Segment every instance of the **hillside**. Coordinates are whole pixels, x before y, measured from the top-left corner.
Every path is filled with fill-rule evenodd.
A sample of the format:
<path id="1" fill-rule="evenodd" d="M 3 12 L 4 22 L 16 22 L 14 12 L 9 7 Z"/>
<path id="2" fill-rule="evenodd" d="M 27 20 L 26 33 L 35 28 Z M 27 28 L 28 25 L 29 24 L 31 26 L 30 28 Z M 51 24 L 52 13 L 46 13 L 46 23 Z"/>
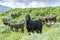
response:
<path id="1" fill-rule="evenodd" d="M 48 26 L 46 25 L 43 25 L 43 33 L 42 34 L 36 34 L 36 33 L 34 35 L 33 34 L 29 36 L 27 36 L 28 35 L 28 32 L 27 32 L 26 27 L 24 33 L 21 33 L 19 28 L 19 31 L 17 32 L 14 31 L 14 32 L 10 29 L 10 27 L 3 24 L 3 21 L 2 20 L 5 18 L 6 19 L 8 20 L 8 22 L 10 22 L 10 23 L 19 23 L 24 20 L 25 16 L 27 14 L 29 13 L 31 17 L 34 20 L 34 19 L 39 19 L 39 18 L 46 18 L 46 17 L 57 16 L 57 22 L 60 22 L 60 6 L 57 7 L 44 7 L 44 8 L 16 8 L 9 11 L 6 11 L 0 14 L 0 38 L 1 40 L 23 40 L 26 39 L 26 40 L 29 40 L 30 39 L 30 40 L 36 40 L 36 39 L 40 40 L 41 39 L 41 40 L 47 39 L 48 40 L 48 39 L 50 40 L 49 37 L 51 37 L 51 40 L 54 40 L 54 39 L 56 40 L 55 38 L 56 38 L 56 36 L 58 37 L 57 39 L 60 40 L 60 35 L 59 34 L 60 34 L 60 29 L 57 28 L 60 28 L 60 25 L 58 24 L 51 25 L 51 27 Z M 38 39 L 38 35 L 41 37 Z M 29 38 L 32 37 L 31 39 Z M 53 32 L 52 34 L 51 32 Z M 51 36 L 48 35 L 51 35 Z M 33 39 L 36 38 L 36 39 Z M 51 32 L 50 31 L 51 30 Z M 57 30 L 55 31 L 55 30 Z M 24 36 L 26 36 L 24 37 Z M 47 36 L 45 37 L 45 36 Z M 46 32 L 46 33 L 45 32 Z M 49 32 L 49 33 L 48 32 Z M 50 34 L 51 33 L 51 34 Z M 58 34 L 58 35 L 57 35 Z M 40 35 L 41 35 L 41 36 Z M 55 36 L 56 35 L 56 36 Z M 43 38 L 42 38 L 43 37 Z M 54 38 L 55 37 L 55 38 Z"/>
<path id="2" fill-rule="evenodd" d="M 16 8 L 9 11 L 3 12 L 0 16 L 6 16 L 7 17 L 12 15 L 10 14 L 15 14 L 13 15 L 17 14 L 19 16 L 16 18 L 15 19 L 19 18 L 17 19 L 21 18 L 20 19 L 24 18 L 24 16 L 28 13 L 29 13 L 32 19 L 42 18 L 54 16 L 58 16 L 57 17 L 58 22 L 60 19 L 60 7 L 59 6 L 57 7 L 51 7 L 39 8 L 24 8 L 26 9 Z"/>

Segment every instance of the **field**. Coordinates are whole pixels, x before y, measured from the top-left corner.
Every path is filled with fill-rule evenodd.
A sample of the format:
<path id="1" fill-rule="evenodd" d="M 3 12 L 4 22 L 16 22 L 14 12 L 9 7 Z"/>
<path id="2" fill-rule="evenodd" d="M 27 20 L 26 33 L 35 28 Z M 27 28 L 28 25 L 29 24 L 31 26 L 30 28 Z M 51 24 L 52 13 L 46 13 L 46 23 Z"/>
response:
<path id="1" fill-rule="evenodd" d="M 19 23 L 24 20 L 25 15 L 28 13 L 30 14 L 32 20 L 38 19 L 41 18 L 49 17 L 53 16 L 57 16 L 57 22 L 60 22 L 60 6 L 56 7 L 51 7 L 37 8 L 26 8 L 24 9 L 20 8 L 16 8 L 9 11 L 6 11 L 0 14 L 0 40 L 60 40 L 60 24 L 56 24 L 49 26 L 45 25 L 44 23 L 43 28 L 42 34 L 36 33 L 35 31 L 34 35 L 32 32 L 31 35 L 28 35 L 28 33 L 26 29 L 26 25 L 25 28 L 25 29 L 24 33 L 19 32 L 21 31 L 20 28 L 18 32 L 16 32 L 11 30 L 10 27 L 11 26 L 7 26 L 3 24 L 3 20 L 4 18 L 8 20 L 8 22 L 13 23 Z"/>

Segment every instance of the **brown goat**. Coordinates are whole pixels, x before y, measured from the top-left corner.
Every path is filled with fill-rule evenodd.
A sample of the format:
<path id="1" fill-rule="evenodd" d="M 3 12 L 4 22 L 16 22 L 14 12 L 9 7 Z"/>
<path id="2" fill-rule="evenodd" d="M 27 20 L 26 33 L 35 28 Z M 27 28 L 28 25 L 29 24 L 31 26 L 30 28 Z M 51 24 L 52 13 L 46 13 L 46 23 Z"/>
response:
<path id="1" fill-rule="evenodd" d="M 4 22 L 4 24 L 10 26 L 13 31 L 13 27 L 14 28 L 16 32 L 17 32 L 20 27 L 22 33 L 23 32 L 24 34 L 24 23 L 16 24 L 12 24 Z"/>
<path id="2" fill-rule="evenodd" d="M 52 20 L 53 21 L 54 21 L 55 24 L 57 20 L 56 17 L 57 16 L 52 16 L 54 17 L 49 17 L 50 25 Z"/>
<path id="3" fill-rule="evenodd" d="M 55 24 L 57 19 L 56 20 L 56 16 L 52 16 L 54 17 L 49 17 L 44 19 L 45 24 L 46 23 L 49 21 L 50 21 L 50 25 L 52 20 Z"/>

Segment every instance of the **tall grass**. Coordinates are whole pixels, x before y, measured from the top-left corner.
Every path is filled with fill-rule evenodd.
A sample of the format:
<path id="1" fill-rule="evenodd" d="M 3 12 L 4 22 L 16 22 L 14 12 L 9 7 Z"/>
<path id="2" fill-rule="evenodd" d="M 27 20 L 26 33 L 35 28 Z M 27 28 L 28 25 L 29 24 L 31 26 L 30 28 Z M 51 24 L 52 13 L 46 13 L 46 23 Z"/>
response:
<path id="1" fill-rule="evenodd" d="M 60 40 L 60 28 L 54 28 L 56 29 L 49 30 L 49 31 L 42 34 L 34 34 L 23 37 L 22 38 L 21 40 Z"/>

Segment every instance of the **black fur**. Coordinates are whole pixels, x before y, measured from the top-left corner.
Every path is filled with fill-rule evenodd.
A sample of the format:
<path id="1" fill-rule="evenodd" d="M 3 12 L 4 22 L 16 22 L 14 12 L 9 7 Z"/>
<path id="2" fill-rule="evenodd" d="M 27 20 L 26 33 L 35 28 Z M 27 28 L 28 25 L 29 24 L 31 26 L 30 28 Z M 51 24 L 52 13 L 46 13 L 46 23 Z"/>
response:
<path id="1" fill-rule="evenodd" d="M 25 17 L 26 23 L 26 28 L 29 33 L 32 32 L 34 33 L 35 30 L 38 34 L 38 32 L 42 33 L 42 28 L 43 24 L 42 24 L 41 20 L 32 20 L 30 19 L 30 15 L 28 13 Z"/>

